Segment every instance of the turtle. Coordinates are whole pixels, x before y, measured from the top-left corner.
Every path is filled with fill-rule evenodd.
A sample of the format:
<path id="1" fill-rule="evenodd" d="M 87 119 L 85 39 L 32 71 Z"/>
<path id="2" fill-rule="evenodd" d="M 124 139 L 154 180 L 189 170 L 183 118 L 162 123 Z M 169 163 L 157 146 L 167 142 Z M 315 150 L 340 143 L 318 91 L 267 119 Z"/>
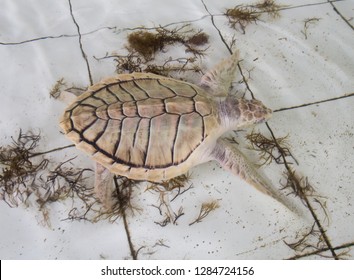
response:
<path id="1" fill-rule="evenodd" d="M 136 180 L 155 182 L 162 182 L 185 173 L 195 166 L 213 160 L 217 161 L 224 169 L 238 176 L 261 191 L 279 200 L 272 189 L 268 179 L 258 173 L 255 165 L 248 161 L 242 152 L 224 137 L 226 132 L 243 128 L 267 121 L 273 112 L 259 100 L 243 98 L 229 92 L 236 72 L 239 59 L 239 50 L 229 57 L 222 60 L 202 76 L 198 85 L 175 79 L 150 73 L 139 73 L 119 74 L 104 79 L 88 88 L 84 93 L 74 97 L 71 103 L 65 110 L 60 120 L 60 126 L 67 137 L 81 150 L 90 156 L 96 162 L 95 189 L 101 200 L 105 200 L 106 189 L 111 183 L 114 175 L 120 175 Z"/>

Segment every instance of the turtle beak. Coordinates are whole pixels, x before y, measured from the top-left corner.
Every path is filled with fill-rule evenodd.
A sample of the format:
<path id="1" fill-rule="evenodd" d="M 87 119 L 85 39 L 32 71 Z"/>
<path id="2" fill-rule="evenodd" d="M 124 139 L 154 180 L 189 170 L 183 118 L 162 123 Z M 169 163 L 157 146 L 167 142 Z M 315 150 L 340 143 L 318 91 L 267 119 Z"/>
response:
<path id="1" fill-rule="evenodd" d="M 265 121 L 269 120 L 271 117 L 273 112 L 270 108 L 266 108 Z"/>

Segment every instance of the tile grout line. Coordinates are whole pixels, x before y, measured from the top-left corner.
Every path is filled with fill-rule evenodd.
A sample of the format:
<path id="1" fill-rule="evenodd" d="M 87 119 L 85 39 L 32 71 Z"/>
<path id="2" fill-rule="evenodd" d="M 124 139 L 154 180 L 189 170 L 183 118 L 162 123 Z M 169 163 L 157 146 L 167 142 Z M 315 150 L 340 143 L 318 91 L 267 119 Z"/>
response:
<path id="1" fill-rule="evenodd" d="M 289 10 L 294 9 L 313 6 L 325 5 L 329 3 L 336 2 L 340 2 L 345 1 L 347 0 L 327 0 L 327 1 L 315 3 L 305 4 L 300 5 L 296 6 L 297 5 L 291 6 L 287 6 L 280 8 L 274 10 L 276 11 Z"/>
<path id="2" fill-rule="evenodd" d="M 8 46 L 12 46 L 30 43 L 37 41 L 51 39 L 70 38 L 77 37 L 81 35 L 81 37 L 84 36 L 92 34 L 99 31 L 107 29 L 108 30 L 117 30 L 117 27 L 111 27 L 107 26 L 105 27 L 101 27 L 97 29 L 83 33 L 80 32 L 80 34 L 63 34 L 54 36 L 54 35 L 43 36 L 16 42 L 0 42 L 0 45 Z M 129 28 L 126 28 L 122 30 L 129 30 Z"/>
<path id="3" fill-rule="evenodd" d="M 71 16 L 73 21 L 76 26 L 78 32 L 79 40 L 80 49 L 83 57 L 85 61 L 89 77 L 90 85 L 93 85 L 93 81 L 91 73 L 90 66 L 88 61 L 87 56 L 84 50 L 83 49 L 82 40 L 82 36 L 80 32 L 80 28 L 78 23 L 77 23 L 73 14 L 72 3 L 71 5 L 71 0 L 68 0 L 70 11 Z"/>
<path id="4" fill-rule="evenodd" d="M 352 30 L 354 30 L 354 26 L 352 25 L 351 24 L 340 12 L 337 8 L 337 7 L 332 3 L 336 1 L 333 1 L 327 0 L 327 2 L 331 5 L 333 9 L 342 19 Z"/>
<path id="5" fill-rule="evenodd" d="M 338 259 L 338 257 L 333 249 L 333 247 L 324 229 L 317 216 L 308 199 L 306 195 L 302 192 L 301 197 L 303 199 L 307 206 L 317 226 L 320 231 L 321 235 L 324 240 L 334 259 Z M 215 15 L 211 14 L 203 0 L 201 0 L 202 3 L 209 14 L 211 18 L 212 23 L 218 32 L 222 41 L 225 45 L 231 55 L 232 51 L 230 47 L 226 42 L 222 35 L 220 30 L 216 25 L 214 21 L 214 16 Z M 292 174 L 292 171 L 283 153 L 281 153 L 285 167 L 289 173 L 290 174 Z M 271 134 L 273 139 L 278 147 L 279 148 L 281 147 L 280 146 L 271 128 L 267 122 L 266 125 Z M 244 76 L 242 75 L 243 79 L 246 84 L 248 90 L 250 91 L 252 98 L 254 98 L 253 92 L 251 90 Z M 297 186 L 299 190 L 301 190 L 301 186 Z M 280 153 L 282 149 L 279 149 Z"/>
<path id="6" fill-rule="evenodd" d="M 56 39 L 68 37 L 74 37 L 79 36 L 75 34 L 75 35 L 62 34 L 62 35 L 53 36 L 49 35 L 50 36 L 45 36 L 29 39 L 17 42 L 0 42 L 0 45 L 9 46 L 11 46 L 25 44 L 33 42 L 38 41 L 49 39 Z"/>
<path id="7" fill-rule="evenodd" d="M 115 25 L 114 27 L 106 26 L 107 27 L 102 27 L 85 33 L 73 34 L 63 34 L 55 36 L 51 35 L 39 37 L 34 38 L 16 42 L 1 42 L 0 40 L 0 45 L 8 46 L 19 45 L 33 42 L 42 40 L 51 39 L 70 38 L 78 36 L 83 36 L 87 35 L 92 34 L 101 30 L 107 29 L 110 30 L 116 30 L 118 29 Z M 341 0 L 329 1 L 329 0 L 326 2 L 322 2 L 310 4 L 280 8 L 275 10 L 275 11 L 279 11 L 293 9 L 306 7 L 311 6 L 315 6 L 322 5 L 330 3 L 333 7 L 333 3 L 345 1 L 346 0 Z M 194 20 L 186 20 L 186 21 L 170 23 L 163 26 L 165 27 L 182 23 L 189 23 L 202 20 L 206 17 L 211 16 L 210 12 L 209 15 L 202 16 L 201 18 Z M 122 28 L 118 30 L 122 31 L 133 31 L 131 30 L 141 29 L 141 27 L 137 27 L 139 28 Z M 341 15 L 338 10 L 334 7 L 334 10 L 340 15 Z M 214 17 L 217 16 L 224 16 L 221 14 L 219 15 L 213 15 Z M 154 27 L 150 27 L 152 28 L 145 28 L 148 29 L 154 29 Z M 346 19 L 343 20 L 347 21 Z"/>
<path id="8" fill-rule="evenodd" d="M 273 110 L 273 112 L 278 112 L 295 109 L 301 108 L 305 107 L 319 104 L 329 102 L 338 100 L 350 97 L 354 97 L 354 92 L 346 94 L 345 94 L 341 96 L 331 98 L 327 99 L 325 99 L 318 101 L 311 102 L 309 103 L 305 103 L 300 105 L 296 105 L 294 106 L 281 108 Z"/>

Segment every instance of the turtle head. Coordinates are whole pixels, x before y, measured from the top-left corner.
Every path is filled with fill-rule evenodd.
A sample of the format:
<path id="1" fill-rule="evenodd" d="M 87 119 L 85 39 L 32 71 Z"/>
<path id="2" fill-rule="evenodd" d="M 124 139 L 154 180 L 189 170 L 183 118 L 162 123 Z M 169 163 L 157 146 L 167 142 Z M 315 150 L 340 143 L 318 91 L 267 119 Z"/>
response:
<path id="1" fill-rule="evenodd" d="M 267 121 L 270 118 L 272 114 L 272 110 L 268 108 L 260 101 L 255 99 L 249 100 L 243 99 L 239 99 L 239 108 L 240 112 L 239 125 L 243 127 L 252 125 Z"/>
<path id="2" fill-rule="evenodd" d="M 272 110 L 268 108 L 260 101 L 255 99 L 249 100 L 242 98 L 238 98 L 233 96 L 229 96 L 222 102 L 221 111 L 221 119 L 223 119 L 226 127 L 234 129 L 237 129 L 254 125 L 266 121 L 270 118 L 272 114 Z"/>

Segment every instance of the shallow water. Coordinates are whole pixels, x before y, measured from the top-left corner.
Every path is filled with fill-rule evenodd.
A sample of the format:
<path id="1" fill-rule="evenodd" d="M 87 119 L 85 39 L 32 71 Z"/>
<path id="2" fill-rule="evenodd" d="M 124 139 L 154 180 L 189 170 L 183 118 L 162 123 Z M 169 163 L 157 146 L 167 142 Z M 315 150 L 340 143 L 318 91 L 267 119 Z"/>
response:
<path id="1" fill-rule="evenodd" d="M 275 111 L 272 118 L 267 124 L 258 125 L 255 129 L 269 138 L 273 135 L 278 139 L 287 136 L 285 144 L 291 154 L 286 160 L 303 185 L 312 186 L 314 190 L 301 202 L 300 198 L 290 195 L 285 198 L 299 210 L 300 217 L 222 169 L 215 163 L 208 163 L 192 169 L 191 189 L 170 203 L 176 213 L 182 206 L 184 214 L 178 220 L 178 224 L 162 227 L 156 223 L 165 219 L 153 205 L 159 205 L 159 194 L 141 189 L 134 192 L 133 204 L 141 210 L 127 215 L 134 248 L 140 248 L 138 259 L 249 259 L 322 258 L 315 250 L 323 249 L 322 255 L 332 258 L 353 258 L 354 230 L 353 180 L 354 176 L 354 98 L 354 54 L 353 1 L 277 1 L 283 5 L 275 19 L 264 12 L 257 23 L 247 24 L 244 35 L 241 28 L 232 29 L 223 13 L 225 9 L 234 7 L 235 1 L 143 1 L 132 0 L 118 5 L 116 1 L 72 0 L 48 1 L 2 0 L 0 19 L 1 100 L 0 105 L 0 146 L 9 145 L 21 130 L 40 132 L 42 137 L 36 151 L 46 151 L 71 144 L 60 132 L 57 122 L 66 105 L 50 97 L 49 93 L 59 78 L 64 78 L 67 87 L 85 87 L 90 85 L 90 74 L 94 82 L 114 74 L 116 62 L 111 58 L 96 60 L 107 55 L 126 53 L 128 28 L 163 26 L 174 28 L 186 23 L 209 34 L 209 46 L 204 57 L 196 61 L 203 72 L 229 54 L 226 44 L 236 38 L 235 45 L 240 51 L 242 72 L 253 95 Z M 120 218 L 112 224 L 105 221 L 93 223 L 65 220 L 72 205 L 70 201 L 52 203 L 47 207 L 51 223 L 46 223 L 34 200 L 29 198 L 30 206 L 13 208 L 0 200 L 0 216 L 3 226 L 0 232 L 0 259 L 122 259 L 131 257 L 123 223 Z M 88 157 L 71 147 L 45 155 L 52 162 L 48 169 L 76 156 L 70 167 L 94 168 Z M 261 167 L 260 172 L 270 178 L 277 190 L 285 196 L 289 191 L 279 189 L 284 182 L 285 165 L 273 163 Z M 167 47 L 157 57 L 157 61 L 190 56 L 181 45 Z M 197 218 L 201 204 L 217 200 L 219 206 L 199 223 L 188 225 Z M 284 243 L 295 243 L 310 231 L 314 224 L 314 232 L 305 241 L 304 245 L 316 246 L 301 252 L 301 246 L 291 248 Z M 252 97 L 239 72 L 233 85 L 234 90 Z M 197 84 L 201 73 L 171 73 Z M 260 153 L 244 149 L 251 162 L 260 163 Z M 250 131 L 238 132 L 237 139 L 241 146 L 250 146 L 245 137 Z M 93 185 L 93 174 L 88 172 L 86 184 Z M 238 1 L 237 4 L 253 4 L 254 1 Z M 83 58 L 82 49 L 87 56 L 87 61 Z"/>

